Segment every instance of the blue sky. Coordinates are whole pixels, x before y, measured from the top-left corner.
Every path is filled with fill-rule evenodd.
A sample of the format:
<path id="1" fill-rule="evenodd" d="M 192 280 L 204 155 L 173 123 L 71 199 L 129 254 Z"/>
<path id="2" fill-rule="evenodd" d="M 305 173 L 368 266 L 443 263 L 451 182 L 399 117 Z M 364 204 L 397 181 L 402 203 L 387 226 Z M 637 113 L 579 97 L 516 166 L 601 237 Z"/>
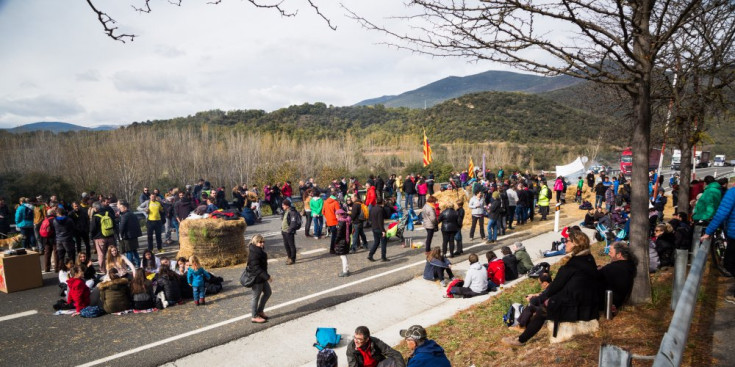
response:
<path id="1" fill-rule="evenodd" d="M 340 106 L 387 94 L 398 94 L 451 75 L 463 76 L 491 69 L 509 70 L 502 66 L 457 59 L 436 58 L 399 51 L 381 44 L 386 41 L 382 34 L 367 31 L 345 16 L 346 11 L 335 1 L 315 1 L 338 28 L 334 32 L 302 1 L 285 0 L 284 8 L 298 11 L 297 17 L 285 18 L 271 10 L 256 9 L 246 1 L 224 1 L 218 5 L 209 5 L 204 1 L 185 1 L 179 8 L 163 0 L 151 1 L 153 13 L 139 14 L 130 7 L 144 2 L 136 0 L 96 0 L 95 5 L 115 18 L 121 31 L 138 35 L 134 42 L 120 43 L 105 36 L 99 23 L 85 1 L 33 0 L 0 1 L 0 122 L 0 127 L 10 127 L 38 121 L 61 121 L 90 126 L 186 116 L 203 110 L 262 109 L 269 111 L 295 104 L 319 102 Z M 397 0 L 345 0 L 343 5 L 380 23 L 391 24 L 384 16 L 406 14 L 406 8 Z"/>

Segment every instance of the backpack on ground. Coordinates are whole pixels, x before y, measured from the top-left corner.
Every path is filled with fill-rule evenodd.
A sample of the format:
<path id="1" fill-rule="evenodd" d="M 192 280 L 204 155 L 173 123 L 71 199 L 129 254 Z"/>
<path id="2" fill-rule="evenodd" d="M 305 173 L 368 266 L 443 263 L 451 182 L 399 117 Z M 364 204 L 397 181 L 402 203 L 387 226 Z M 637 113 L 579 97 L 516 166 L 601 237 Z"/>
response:
<path id="1" fill-rule="evenodd" d="M 546 262 L 542 262 L 533 266 L 531 270 L 529 271 L 528 276 L 531 278 L 536 278 L 540 277 L 542 273 L 548 273 L 550 270 L 550 264 Z"/>
<path id="2" fill-rule="evenodd" d="M 464 281 L 462 279 L 456 278 L 455 279 L 451 281 L 448 285 L 446 289 L 446 297 L 449 298 L 454 298 L 454 294 L 452 293 L 451 292 L 452 288 L 457 287 L 461 287 L 464 285 Z"/>
<path id="3" fill-rule="evenodd" d="M 589 210 L 593 208 L 591 203 L 588 201 L 586 200 L 582 202 L 582 203 L 579 207 L 580 210 Z"/>
<path id="4" fill-rule="evenodd" d="M 49 217 L 45 219 L 44 219 L 39 229 L 39 233 L 42 238 L 49 238 L 54 237 L 54 230 L 53 223 L 54 217 Z"/>
<path id="5" fill-rule="evenodd" d="M 205 288 L 205 295 L 212 295 L 221 292 L 223 288 L 222 284 L 223 282 L 223 278 L 218 276 L 212 275 L 210 272 L 211 278 L 206 281 Z"/>
<path id="6" fill-rule="evenodd" d="M 518 320 L 524 307 L 519 303 L 513 303 L 503 317 L 503 321 L 505 325 L 509 327 L 518 325 Z"/>
<path id="7" fill-rule="evenodd" d="M 316 331 L 316 343 L 312 346 L 314 346 L 321 351 L 326 348 L 332 348 L 336 347 L 339 343 L 341 339 L 341 335 L 337 334 L 336 328 L 329 328 L 319 327 Z"/>
<path id="8" fill-rule="evenodd" d="M 338 358 L 334 350 L 329 348 L 324 348 L 318 352 L 317 357 L 317 367 L 334 367 L 338 366 Z"/>
<path id="9" fill-rule="evenodd" d="M 83 308 L 80 312 L 80 316 L 86 318 L 95 318 L 104 315 L 105 311 L 98 306 L 90 306 Z"/>
<path id="10" fill-rule="evenodd" d="M 99 214 L 94 215 L 100 218 L 101 234 L 105 237 L 109 237 L 114 235 L 114 223 L 112 218 L 110 217 L 108 212 L 105 212 L 104 216 Z"/>

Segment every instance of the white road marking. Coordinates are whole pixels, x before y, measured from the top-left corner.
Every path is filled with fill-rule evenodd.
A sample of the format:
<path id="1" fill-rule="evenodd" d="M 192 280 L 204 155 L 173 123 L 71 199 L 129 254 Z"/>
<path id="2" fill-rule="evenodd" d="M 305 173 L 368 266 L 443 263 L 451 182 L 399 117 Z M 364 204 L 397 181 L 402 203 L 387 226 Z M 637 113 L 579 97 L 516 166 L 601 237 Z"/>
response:
<path id="1" fill-rule="evenodd" d="M 181 334 L 177 335 L 129 350 L 114 354 L 110 356 L 79 365 L 78 367 L 88 367 L 101 364 L 146 350 L 194 335 L 249 318 L 251 313 L 243 315 L 226 320 Z M 398 272 L 417 266 L 425 264 L 425 260 L 421 260 L 414 263 L 409 264 L 361 279 L 332 288 L 295 299 L 270 307 L 266 308 L 265 311 L 271 311 L 283 308 L 294 304 L 312 299 L 366 282 Z M 524 231 L 499 237 L 499 239 L 504 239 L 525 233 L 530 231 Z M 484 243 L 480 243 L 466 248 L 469 249 L 484 245 Z M 270 259 L 269 261 L 278 259 Z"/>
<path id="2" fill-rule="evenodd" d="M 324 251 L 326 251 L 326 249 L 324 248 L 318 248 L 316 249 L 315 249 L 307 251 L 300 253 L 302 255 L 307 255 L 316 253 Z"/>
<path id="3" fill-rule="evenodd" d="M 10 315 L 0 317 L 0 322 L 9 320 L 22 317 L 33 315 L 38 313 L 38 311 L 36 310 L 29 310 L 31 311 L 27 311 Z"/>

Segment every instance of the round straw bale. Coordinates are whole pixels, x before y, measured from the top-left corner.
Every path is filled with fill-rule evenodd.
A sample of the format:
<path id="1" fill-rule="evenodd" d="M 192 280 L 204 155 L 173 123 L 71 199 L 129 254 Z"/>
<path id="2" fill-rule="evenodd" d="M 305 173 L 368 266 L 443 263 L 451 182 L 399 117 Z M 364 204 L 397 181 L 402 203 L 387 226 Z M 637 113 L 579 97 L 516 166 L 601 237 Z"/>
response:
<path id="1" fill-rule="evenodd" d="M 229 220 L 209 218 L 207 219 L 188 219 L 181 222 L 180 229 L 180 249 L 176 257 L 189 257 L 195 254 L 199 259 L 202 266 L 212 268 L 230 266 L 247 262 L 248 253 L 244 237 L 246 226 L 245 219 Z"/>

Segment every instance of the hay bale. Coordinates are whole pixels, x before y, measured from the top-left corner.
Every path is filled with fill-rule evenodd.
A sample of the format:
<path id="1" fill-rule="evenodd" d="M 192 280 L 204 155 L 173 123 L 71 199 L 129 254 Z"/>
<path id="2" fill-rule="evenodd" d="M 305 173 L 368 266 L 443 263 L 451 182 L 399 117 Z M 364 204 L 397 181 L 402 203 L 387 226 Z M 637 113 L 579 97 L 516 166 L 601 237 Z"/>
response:
<path id="1" fill-rule="evenodd" d="M 441 208 L 443 203 L 448 204 L 456 204 L 457 201 L 462 201 L 465 212 L 462 228 L 469 228 L 472 222 L 471 215 L 471 211 L 468 206 L 469 200 L 465 191 L 461 189 L 456 191 L 450 190 L 446 190 L 442 192 L 435 192 L 434 197 L 436 197 Z"/>
<path id="2" fill-rule="evenodd" d="M 233 220 L 215 219 L 190 219 L 182 221 L 180 227 L 180 249 L 176 257 L 188 257 L 194 255 L 199 258 L 202 266 L 212 268 L 230 266 L 247 262 L 248 252 L 244 237 L 246 226 L 244 219 Z"/>

